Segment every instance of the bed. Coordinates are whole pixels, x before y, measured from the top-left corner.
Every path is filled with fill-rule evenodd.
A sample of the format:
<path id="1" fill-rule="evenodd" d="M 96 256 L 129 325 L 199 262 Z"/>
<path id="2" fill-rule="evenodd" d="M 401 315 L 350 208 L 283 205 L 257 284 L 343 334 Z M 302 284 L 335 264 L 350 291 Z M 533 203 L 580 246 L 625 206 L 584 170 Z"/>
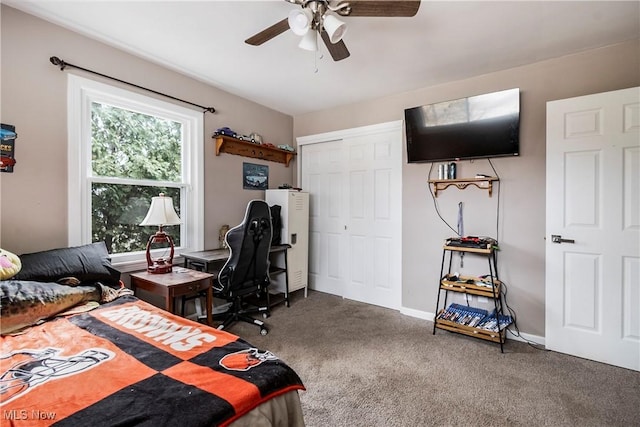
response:
<path id="1" fill-rule="evenodd" d="M 63 278 L 44 277 L 45 281 L 36 281 L 28 266 L 34 260 L 21 256 L 23 271 L 8 280 L 0 281 L 2 322 L 2 349 L 0 353 L 0 417 L 2 425 L 41 425 L 74 426 L 83 425 L 218 426 L 304 425 L 298 393 L 304 386 L 297 374 L 273 353 L 255 347 L 235 335 L 174 315 L 136 298 L 115 279 L 115 273 L 105 268 L 101 280 L 82 278 L 68 285 L 70 277 L 82 276 L 87 271 L 86 264 L 74 271 L 65 258 L 65 267 L 55 275 Z"/>

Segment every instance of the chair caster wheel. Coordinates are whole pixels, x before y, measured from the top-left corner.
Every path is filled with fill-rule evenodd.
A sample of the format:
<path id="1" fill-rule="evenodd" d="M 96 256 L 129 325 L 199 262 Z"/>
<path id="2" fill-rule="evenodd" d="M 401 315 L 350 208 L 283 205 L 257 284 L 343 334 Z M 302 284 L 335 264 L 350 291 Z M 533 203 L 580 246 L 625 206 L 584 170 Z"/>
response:
<path id="1" fill-rule="evenodd" d="M 268 329 L 264 328 L 261 328 L 260 333 L 261 335 L 266 336 L 268 333 Z"/>

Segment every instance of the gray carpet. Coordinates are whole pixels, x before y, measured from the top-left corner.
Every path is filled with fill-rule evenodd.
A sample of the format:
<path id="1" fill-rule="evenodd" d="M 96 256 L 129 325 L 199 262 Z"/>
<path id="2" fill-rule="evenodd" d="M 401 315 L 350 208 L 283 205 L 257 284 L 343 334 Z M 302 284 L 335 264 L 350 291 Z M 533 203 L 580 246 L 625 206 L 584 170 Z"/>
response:
<path id="1" fill-rule="evenodd" d="M 307 299 L 299 290 L 292 295 L 292 307 L 276 306 L 267 322 L 271 330 L 267 336 L 260 336 L 256 326 L 238 323 L 228 329 L 258 347 L 270 350 L 298 372 L 308 390 L 300 393 L 307 426 L 437 426 L 448 425 L 483 426 L 640 426 L 640 373 L 549 351 L 541 351 L 523 342 L 508 340 L 501 355 L 500 345 L 440 330 L 433 335 L 431 322 L 406 316 L 395 311 L 356 302 L 319 292 L 310 291 Z"/>

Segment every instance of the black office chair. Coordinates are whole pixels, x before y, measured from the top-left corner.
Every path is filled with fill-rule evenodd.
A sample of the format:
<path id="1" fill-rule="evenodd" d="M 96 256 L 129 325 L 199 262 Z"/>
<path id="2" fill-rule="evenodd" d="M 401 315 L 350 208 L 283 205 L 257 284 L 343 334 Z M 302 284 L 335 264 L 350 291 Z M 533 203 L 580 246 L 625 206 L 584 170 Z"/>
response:
<path id="1" fill-rule="evenodd" d="M 214 287 L 214 292 L 217 297 L 226 299 L 232 302 L 230 309 L 225 313 L 226 317 L 217 329 L 223 329 L 237 321 L 245 321 L 259 326 L 261 335 L 265 335 L 269 332 L 263 321 L 248 316 L 248 314 L 262 312 L 266 319 L 269 309 L 269 296 L 268 292 L 269 278 L 269 254 L 272 237 L 272 227 L 269 204 L 262 200 L 252 200 L 248 204 L 243 222 L 229 230 L 225 237 L 225 241 L 230 249 L 230 256 L 220 272 L 218 278 L 218 282 Z M 246 308 L 245 297 L 252 296 L 266 296 L 266 306 L 255 306 L 251 308 Z"/>

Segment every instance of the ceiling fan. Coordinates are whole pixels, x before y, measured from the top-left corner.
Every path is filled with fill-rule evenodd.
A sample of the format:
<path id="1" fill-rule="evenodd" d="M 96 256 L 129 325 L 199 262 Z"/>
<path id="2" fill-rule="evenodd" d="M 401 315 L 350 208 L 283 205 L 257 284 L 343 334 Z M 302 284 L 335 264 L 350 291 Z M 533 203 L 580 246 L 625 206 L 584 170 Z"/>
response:
<path id="1" fill-rule="evenodd" d="M 258 46 L 290 29 L 297 35 L 303 36 L 299 46 L 300 48 L 313 51 L 317 50 L 317 39 L 319 34 L 333 59 L 337 61 L 347 58 L 350 54 L 342 38 L 346 31 L 346 24 L 336 17 L 336 15 L 344 17 L 413 17 L 417 12 L 420 5 L 420 0 L 411 1 L 395 0 L 372 0 L 368 1 L 362 0 L 284 0 L 302 7 L 290 12 L 288 17 L 265 29 L 244 41 L 248 44 Z"/>

